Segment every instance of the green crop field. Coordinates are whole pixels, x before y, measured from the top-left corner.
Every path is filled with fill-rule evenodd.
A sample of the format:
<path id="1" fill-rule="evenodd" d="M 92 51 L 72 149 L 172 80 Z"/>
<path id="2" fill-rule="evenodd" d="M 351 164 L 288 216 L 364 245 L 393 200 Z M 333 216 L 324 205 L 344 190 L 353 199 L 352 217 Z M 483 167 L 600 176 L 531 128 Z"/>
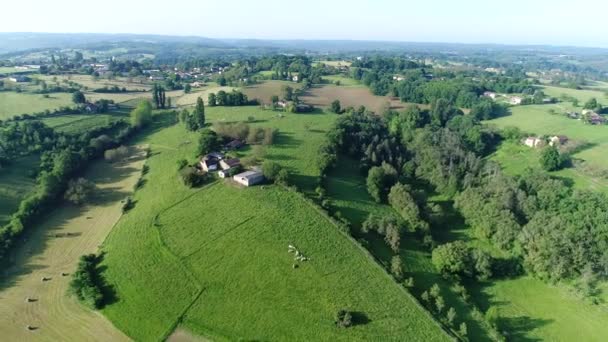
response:
<path id="1" fill-rule="evenodd" d="M 323 79 L 331 83 L 335 83 L 339 81 L 341 86 L 361 86 L 360 82 L 352 78 L 343 76 L 344 75 L 326 75 L 328 76 L 323 76 Z"/>
<path id="2" fill-rule="evenodd" d="M 16 115 L 27 114 L 45 111 L 46 110 L 53 110 L 65 106 L 69 106 L 73 105 L 71 98 L 71 94 L 65 93 L 58 93 L 50 94 L 48 99 L 39 94 L 21 93 L 11 92 L 5 91 L 7 92 L 0 92 L 0 120 L 10 118 Z"/>
<path id="3" fill-rule="evenodd" d="M 566 135 L 569 139 L 581 142 L 586 142 L 589 146 L 574 154 L 573 158 L 584 161 L 592 167 L 602 170 L 608 170 L 608 159 L 603 157 L 608 147 L 608 126 L 595 126 L 586 124 L 580 121 L 568 118 L 560 114 L 550 114 L 547 110 L 552 109 L 557 113 L 562 113 L 565 107 L 562 103 L 553 105 L 513 106 L 511 115 L 488 121 L 488 124 L 504 127 L 513 126 L 531 134 L 544 135 L 555 135 L 559 134 Z M 505 151 L 495 153 L 497 159 L 507 171 L 523 171 L 526 165 L 534 166 L 538 165 L 536 153 L 522 148 L 513 149 L 511 145 L 504 145 Z M 591 188 L 606 189 L 607 180 L 587 175 L 576 167 L 558 171 L 557 176 L 563 176 L 573 179 L 577 185 L 583 188 Z"/>
<path id="4" fill-rule="evenodd" d="M 114 121 L 127 118 L 126 116 L 105 114 L 71 114 L 69 115 L 65 115 L 43 118 L 41 121 L 50 127 L 54 128 L 56 131 L 66 133 L 74 134 L 101 127 L 106 126 Z"/>
<path id="5" fill-rule="evenodd" d="M 446 340 L 447 336 L 407 294 L 359 247 L 298 194 L 275 186 L 240 188 L 225 182 L 216 182 L 199 189 L 188 189 L 182 185 L 177 173 L 176 161 L 182 158 L 194 158 L 196 134 L 187 133 L 181 125 L 161 126 L 150 128 L 153 133 L 142 141 L 150 143 L 153 155 L 148 162 L 150 170 L 143 188 L 135 194 L 136 207 L 123 217 L 104 244 L 106 277 L 115 288 L 120 300 L 103 311 L 115 325 L 136 340 L 159 340 L 170 334 L 179 322 L 189 331 L 216 340 L 256 339 L 261 340 L 282 340 L 298 338 L 309 340 Z M 257 125 L 279 127 L 281 134 L 266 156 L 293 170 L 293 182 L 304 188 L 312 186 L 315 173 L 311 160 L 324 133 L 301 127 L 309 120 L 327 130 L 334 116 L 322 114 L 303 115 L 289 114 L 279 119 L 276 112 L 260 110 L 254 107 L 235 108 L 207 108 L 207 117 L 212 121 L 238 121 L 254 115 Z M 347 330 L 336 329 L 333 320 L 334 312 L 343 307 L 355 311 L 359 325 Z M 310 260 L 293 269 L 293 256 L 286 251 L 289 244 L 297 246 Z"/>
<path id="6" fill-rule="evenodd" d="M 30 176 L 30 172 L 38 170 L 39 162 L 39 157 L 34 155 L 18 159 L 10 164 L 0 168 L 0 227 L 8 222 L 11 216 L 18 208 L 21 201 L 33 188 L 35 184 L 35 179 Z"/>
<path id="7" fill-rule="evenodd" d="M 596 98 L 600 103 L 607 104 L 608 100 L 604 91 L 596 90 L 580 90 L 568 88 L 549 86 L 543 86 L 542 89 L 545 94 L 555 97 L 559 98 L 563 95 L 567 95 L 578 99 L 581 105 L 587 101 L 592 98 Z"/>

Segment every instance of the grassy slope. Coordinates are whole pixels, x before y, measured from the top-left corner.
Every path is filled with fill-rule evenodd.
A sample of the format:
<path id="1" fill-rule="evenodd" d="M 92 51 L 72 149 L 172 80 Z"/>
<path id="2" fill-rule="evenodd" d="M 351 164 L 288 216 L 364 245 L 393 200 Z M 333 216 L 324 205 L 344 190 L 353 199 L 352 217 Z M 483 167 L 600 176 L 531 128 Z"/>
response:
<path id="1" fill-rule="evenodd" d="M 65 106 L 69 106 L 73 105 L 71 98 L 71 94 L 65 93 L 60 93 L 50 94 L 50 98 L 44 98 L 41 94 L 19 93 L 6 91 L 4 92 L 0 92 L 0 120 L 11 118 L 13 115 L 28 114 L 49 110 L 53 110 Z"/>
<path id="2" fill-rule="evenodd" d="M 596 98 L 599 102 L 604 104 L 608 103 L 608 99 L 603 91 L 595 90 L 590 90 L 586 89 L 584 90 L 580 90 L 568 88 L 549 86 L 543 86 L 543 92 L 547 95 L 559 98 L 563 95 L 571 96 L 579 99 L 581 106 L 591 98 Z"/>
<path id="3" fill-rule="evenodd" d="M 561 115 L 553 115 L 548 113 L 548 109 L 553 109 L 558 113 L 564 112 L 562 108 L 569 106 L 562 104 L 550 105 L 521 106 L 512 108 L 512 115 L 496 119 L 488 122 L 499 127 L 516 126 L 529 133 L 553 135 L 554 134 L 563 134 L 574 140 L 589 142 L 589 147 L 573 155 L 573 157 L 587 162 L 591 165 L 605 170 L 608 169 L 608 159 L 604 158 L 605 151 L 608 150 L 608 126 L 594 126 L 585 124 L 580 121 L 567 118 Z M 605 188 L 605 181 L 593 179 L 574 169 L 563 170 L 561 175 L 570 177 L 574 180 L 576 184 L 582 187 L 599 188 Z M 525 158 L 532 159 L 530 155 Z M 523 154 L 518 151 L 518 155 Z"/>
<path id="4" fill-rule="evenodd" d="M 344 216 L 358 229 L 360 225 L 371 212 L 377 215 L 396 215 L 390 206 L 376 203 L 368 194 L 365 183 L 365 178 L 358 171 L 358 164 L 353 160 L 346 158 L 341 158 L 336 168 L 331 171 L 328 178 L 328 194 L 332 198 L 332 202 Z M 469 336 L 472 340 L 482 340 L 487 339 L 487 333 L 481 324 L 473 318 L 467 305 L 453 290 L 450 283 L 445 281 L 436 271 L 430 259 L 430 253 L 417 242 L 415 237 L 408 234 L 404 239 L 404 247 L 401 256 L 408 276 L 414 277 L 415 283 L 414 294 L 419 295 L 436 283 L 440 285 L 447 307 L 454 307 L 458 314 L 457 323 L 464 321 L 468 324 Z M 390 265 L 392 253 L 378 236 L 371 235 L 365 236 L 369 242 L 368 246 L 376 258 L 386 266 Z"/>
<path id="5" fill-rule="evenodd" d="M 154 132 L 147 140 L 156 154 L 149 159 L 150 171 L 147 184 L 136 195 L 137 207 L 122 219 L 106 242 L 108 278 L 115 285 L 122 300 L 103 311 L 121 329 L 138 340 L 158 339 L 170 332 L 180 315 L 193 304 L 183 321 L 188 329 L 217 338 L 239 338 L 281 339 L 303 335 L 311 339 L 351 339 L 372 338 L 393 339 L 397 336 L 428 340 L 445 339 L 444 335 L 387 276 L 320 215 L 297 195 L 274 187 L 266 188 L 236 189 L 220 184 L 197 190 L 185 189 L 176 175 L 176 161 L 181 158 L 192 158 L 194 146 L 183 141 L 196 141 L 195 135 L 185 133 L 183 127 L 176 126 Z M 254 115 L 259 125 L 279 127 L 282 133 L 267 155 L 298 173 L 292 178 L 301 188 L 312 189 L 316 172 L 310 160 L 333 118 L 329 115 L 288 115 L 280 120 L 275 113 L 249 108 L 207 108 L 207 116 L 210 120 L 235 121 Z M 341 306 L 365 312 L 371 320 L 368 324 L 345 331 L 336 330 L 332 323 L 333 314 Z M 312 260 L 295 271 L 291 267 L 293 260 L 286 250 L 288 242 L 298 245 Z M 159 218 L 160 229 L 152 225 L 154 217 L 170 206 Z M 309 121 L 311 126 L 308 131 L 302 126 Z"/>
<path id="6" fill-rule="evenodd" d="M 552 286 L 528 277 L 523 277 L 518 279 L 494 281 L 479 289 L 477 297 L 486 307 L 491 303 L 499 306 L 503 315 L 507 317 L 504 322 L 516 336 L 522 339 L 532 339 L 571 340 L 583 336 L 589 340 L 604 340 L 608 333 L 602 323 L 606 321 L 606 310 L 592 306 L 568 293 L 565 288 Z M 603 169 L 608 168 L 608 161 L 603 156 L 608 146 L 608 127 L 586 125 L 579 121 L 547 113 L 550 108 L 559 113 L 565 108 L 574 109 L 567 104 L 562 103 L 555 105 L 527 106 L 513 107 L 512 115 L 488 122 L 500 127 L 515 126 L 532 133 L 541 134 L 564 134 L 573 139 L 586 141 L 592 143 L 592 147 L 575 154 L 575 158 L 582 159 Z M 499 162 L 507 174 L 518 175 L 528 167 L 539 168 L 538 151 L 519 145 L 506 142 L 490 157 Z M 573 180 L 576 187 L 608 192 L 608 182 L 588 176 L 575 168 L 568 168 L 551 174 Z M 595 96 L 602 103 L 601 93 L 553 87 L 546 87 L 545 92 L 553 96 L 559 96 L 564 93 L 578 98 L 581 103 Z M 580 335 L 580 331 L 585 331 L 585 335 Z"/>
<path id="7" fill-rule="evenodd" d="M 38 169 L 39 160 L 39 156 L 28 156 L 17 160 L 4 168 L 0 169 L 0 227 L 10 220 L 10 216 L 17 210 L 21 201 L 35 186 L 35 179 L 28 177 L 28 171 Z"/>

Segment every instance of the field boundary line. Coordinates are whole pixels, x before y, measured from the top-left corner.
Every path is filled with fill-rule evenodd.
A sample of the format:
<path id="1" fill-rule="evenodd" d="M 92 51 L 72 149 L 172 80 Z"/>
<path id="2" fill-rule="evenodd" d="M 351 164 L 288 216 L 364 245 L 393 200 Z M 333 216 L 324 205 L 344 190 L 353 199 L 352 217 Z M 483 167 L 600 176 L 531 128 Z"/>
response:
<path id="1" fill-rule="evenodd" d="M 163 336 L 162 335 L 161 341 L 166 341 L 167 339 L 175 330 L 183 320 L 183 319 L 192 306 L 196 303 L 206 288 L 201 288 L 197 294 L 188 306 L 187 305 L 177 318 L 173 324 Z"/>

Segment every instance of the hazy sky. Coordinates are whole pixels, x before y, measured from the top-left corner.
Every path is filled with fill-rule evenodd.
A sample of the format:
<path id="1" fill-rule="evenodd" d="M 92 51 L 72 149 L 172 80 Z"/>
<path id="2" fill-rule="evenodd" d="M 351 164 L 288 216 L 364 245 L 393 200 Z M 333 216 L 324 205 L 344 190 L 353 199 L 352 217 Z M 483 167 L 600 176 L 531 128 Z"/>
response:
<path id="1" fill-rule="evenodd" d="M 219 38 L 320 39 L 386 40 L 479 43 L 579 45 L 608 47 L 608 0 L 508 0 L 504 1 L 478 0 L 309 0 L 293 1 L 265 0 L 212 0 L 105 0 L 93 1 L 71 0 L 33 0 L 27 1 L 4 0 L 2 7 L 4 15 L 0 19 L 0 32 L 79 32 L 112 33 L 146 33 L 176 35 L 193 35 Z"/>

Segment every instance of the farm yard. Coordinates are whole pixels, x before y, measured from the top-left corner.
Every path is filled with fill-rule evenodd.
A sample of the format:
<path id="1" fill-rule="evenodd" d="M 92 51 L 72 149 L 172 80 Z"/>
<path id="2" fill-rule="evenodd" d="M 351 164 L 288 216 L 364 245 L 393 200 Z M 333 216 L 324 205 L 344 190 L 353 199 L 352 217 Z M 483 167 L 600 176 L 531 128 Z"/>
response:
<path id="1" fill-rule="evenodd" d="M 214 182 L 198 189 L 186 189 L 176 175 L 176 161 L 182 158 L 192 160 L 194 145 L 186 143 L 195 139 L 180 124 L 168 127 L 160 123 L 141 143 L 150 143 L 153 153 L 148 163 L 150 170 L 144 187 L 135 194 L 136 207 L 122 218 L 105 243 L 107 279 L 117 290 L 118 298 L 129 298 L 106 307 L 103 311 L 118 328 L 137 340 L 162 339 L 170 335 L 180 321 L 186 330 L 210 339 L 229 340 L 242 338 L 273 339 L 288 337 L 314 339 L 389 339 L 397 331 L 413 340 L 446 340 L 446 336 L 408 294 L 352 241 L 298 194 L 274 185 L 241 189 L 223 182 Z M 279 119 L 276 112 L 260 110 L 256 107 L 228 108 L 207 108 L 207 117 L 214 122 L 238 121 L 254 115 L 256 125 L 277 127 L 281 135 L 267 153 L 267 158 L 286 166 L 294 173 L 293 182 L 304 189 L 313 187 L 315 171 L 310 162 L 334 116 L 327 114 L 286 114 Z M 355 326 L 347 330 L 336 330 L 333 320 L 336 311 L 343 307 L 358 312 Z M 288 253 L 288 245 L 294 245 L 310 259 L 294 267 L 293 254 Z M 306 130 L 301 126 L 314 118 L 313 125 Z M 309 135 L 318 136 L 318 139 L 303 139 Z"/>
<path id="2" fill-rule="evenodd" d="M 13 257 L 14 266 L 10 267 L 3 275 L 0 285 L 2 296 L 0 303 L 0 333 L 3 339 L 11 341 L 38 340 L 58 340 L 65 341 L 100 340 L 123 341 L 129 340 L 124 334 L 112 326 L 109 321 L 98 313 L 88 310 L 73 297 L 67 295 L 69 277 L 61 274 L 68 275 L 75 270 L 78 259 L 83 254 L 96 252 L 109 232 L 121 215 L 121 202 L 132 190 L 140 175 L 144 160 L 143 150 L 132 148 L 132 158 L 124 162 L 112 164 L 102 161 L 94 162 L 85 176 L 96 184 L 98 189 L 92 204 L 82 207 L 65 204 L 61 204 L 27 235 Z M 31 326 L 35 330 L 28 330 L 25 326 Z M 47 281 L 40 281 L 43 276 Z"/>

